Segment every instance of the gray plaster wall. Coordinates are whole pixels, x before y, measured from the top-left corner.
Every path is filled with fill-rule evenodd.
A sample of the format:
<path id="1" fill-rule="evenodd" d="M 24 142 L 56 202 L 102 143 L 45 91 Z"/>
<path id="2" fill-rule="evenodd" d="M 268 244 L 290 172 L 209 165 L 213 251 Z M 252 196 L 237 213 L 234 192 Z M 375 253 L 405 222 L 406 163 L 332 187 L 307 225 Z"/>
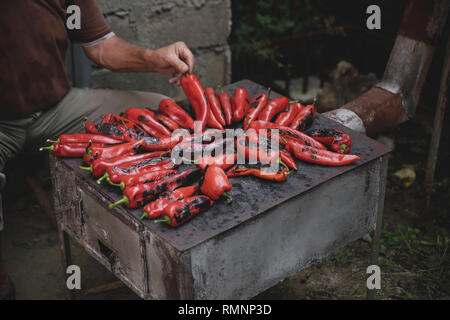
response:
<path id="1" fill-rule="evenodd" d="M 184 41 L 193 52 L 196 58 L 195 74 L 198 75 L 205 87 L 229 83 L 231 78 L 231 55 L 227 40 L 231 27 L 231 7 L 230 0 L 97 0 L 102 11 L 116 34 L 134 44 L 154 49 L 165 46 L 177 41 Z M 164 76 L 153 73 L 114 73 L 104 69 L 93 69 L 92 84 L 94 88 L 106 88 L 132 90 L 152 91 L 165 94 L 176 99 L 181 99 L 185 97 L 181 89 L 168 83 L 169 76 Z"/>

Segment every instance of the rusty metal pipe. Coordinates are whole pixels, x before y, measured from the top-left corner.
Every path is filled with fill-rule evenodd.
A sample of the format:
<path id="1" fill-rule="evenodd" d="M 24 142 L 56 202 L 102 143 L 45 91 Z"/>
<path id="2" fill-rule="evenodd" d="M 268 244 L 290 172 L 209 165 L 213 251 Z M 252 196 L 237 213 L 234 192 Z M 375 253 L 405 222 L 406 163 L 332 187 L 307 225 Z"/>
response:
<path id="1" fill-rule="evenodd" d="M 414 116 L 424 82 L 428 73 L 438 40 L 446 23 L 450 2 L 445 0 L 411 0 L 408 4 L 392 51 L 385 70 L 382 81 L 374 87 L 359 97 L 338 109 L 323 114 L 351 128 L 372 136 L 380 132 L 390 129 Z"/>

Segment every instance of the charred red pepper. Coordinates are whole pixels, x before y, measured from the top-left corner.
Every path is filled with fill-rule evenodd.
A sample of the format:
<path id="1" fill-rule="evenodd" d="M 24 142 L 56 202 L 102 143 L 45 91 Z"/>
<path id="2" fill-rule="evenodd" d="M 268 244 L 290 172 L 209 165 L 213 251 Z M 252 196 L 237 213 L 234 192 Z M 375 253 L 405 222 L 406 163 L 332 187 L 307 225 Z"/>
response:
<path id="1" fill-rule="evenodd" d="M 304 144 L 307 146 L 311 146 L 318 149 L 326 150 L 326 147 L 311 137 L 297 130 L 293 129 L 289 127 L 283 126 L 269 122 L 261 121 L 255 121 L 251 124 L 250 128 L 255 130 L 266 129 L 278 129 L 280 134 L 280 140 L 279 140 L 281 144 L 286 144 L 289 140 L 293 140 Z"/>
<path id="2" fill-rule="evenodd" d="M 126 176 L 141 174 L 148 172 L 158 171 L 171 169 L 175 169 L 177 166 L 174 162 L 167 158 L 152 158 L 154 159 L 149 159 L 136 163 L 126 163 L 120 166 L 116 166 L 112 168 L 107 168 L 105 174 L 100 178 L 96 181 L 99 183 L 106 179 L 110 184 L 119 184 L 124 178 Z"/>
<path id="3" fill-rule="evenodd" d="M 172 227 L 177 227 L 181 225 L 189 220 L 198 214 L 209 209 L 213 204 L 212 200 L 206 196 L 201 195 L 187 198 L 183 200 L 179 200 L 175 202 L 170 203 L 164 210 L 162 215 L 163 219 L 153 221 L 156 223 L 166 223 Z"/>
<path id="4" fill-rule="evenodd" d="M 146 109 L 134 108 L 129 108 L 124 112 L 124 117 L 140 124 L 143 128 L 147 130 L 149 134 L 156 137 L 169 136 L 172 134 L 165 126 L 158 122 L 153 113 Z"/>
<path id="5" fill-rule="evenodd" d="M 112 113 L 109 113 L 105 115 L 101 121 L 101 123 L 106 123 L 118 126 L 122 126 L 126 128 L 129 132 L 134 134 L 136 136 L 143 137 L 148 136 L 148 135 L 142 127 L 134 121 Z M 132 108 L 130 109 L 135 109 L 140 110 L 142 109 Z"/>
<path id="6" fill-rule="evenodd" d="M 123 198 L 114 203 L 110 204 L 111 209 L 119 205 L 124 204 L 129 208 L 135 208 L 144 205 L 166 191 L 172 191 L 179 187 L 187 185 L 191 185 L 201 177 L 201 170 L 198 168 L 187 170 L 159 181 L 127 187 L 123 191 Z"/>
<path id="7" fill-rule="evenodd" d="M 51 143 L 72 144 L 87 144 L 91 142 L 95 144 L 119 144 L 124 142 L 121 140 L 102 135 L 98 134 L 78 133 L 62 135 L 55 141 L 51 140 L 46 141 Z"/>
<path id="8" fill-rule="evenodd" d="M 259 178 L 276 182 L 281 182 L 286 181 L 290 172 L 287 168 L 284 168 L 280 171 L 272 172 L 267 165 L 261 164 L 260 162 L 255 164 L 238 164 L 231 168 L 227 173 L 227 177 L 250 176 L 254 176 Z"/>
<path id="9" fill-rule="evenodd" d="M 223 87 L 219 86 L 218 87 L 220 91 L 219 98 L 226 122 L 226 125 L 231 125 L 232 123 L 232 115 L 233 117 L 231 102 L 228 92 L 223 91 Z"/>
<path id="10" fill-rule="evenodd" d="M 250 103 L 250 99 L 247 90 L 244 88 L 237 88 L 231 98 L 232 112 L 233 112 L 232 117 L 232 121 L 234 122 L 238 122 L 242 120 L 245 116 L 248 110 Z"/>
<path id="11" fill-rule="evenodd" d="M 200 121 L 201 125 L 202 131 L 205 129 L 207 121 L 209 107 L 208 102 L 206 98 L 204 89 L 197 76 L 193 74 L 186 74 L 186 76 L 182 78 L 181 83 L 184 92 L 191 104 L 197 121 Z"/>
<path id="12" fill-rule="evenodd" d="M 92 145 L 87 147 L 83 158 L 86 164 L 90 165 L 93 161 L 98 159 L 103 160 L 119 157 L 120 156 L 136 154 L 140 151 L 144 143 L 144 140 L 140 140 L 121 144 L 112 146 L 98 146 Z"/>
<path id="13" fill-rule="evenodd" d="M 117 166 L 126 165 L 130 166 L 134 164 L 138 163 L 144 160 L 160 157 L 164 155 L 170 153 L 167 151 L 156 151 L 158 152 L 153 152 L 134 155 L 126 156 L 121 156 L 109 159 L 103 160 L 100 159 L 91 161 L 93 163 L 87 167 L 83 166 L 80 166 L 80 169 L 88 171 L 92 173 L 92 176 L 97 177 L 103 176 L 106 172 L 107 169 L 111 169 Z"/>
<path id="14" fill-rule="evenodd" d="M 271 121 L 272 118 L 289 107 L 290 103 L 291 103 L 289 99 L 285 96 L 281 96 L 270 101 L 267 104 L 260 113 L 257 119 L 259 120 L 266 121 Z M 291 104 L 295 103 L 297 102 L 291 102 L 293 103 Z"/>
<path id="15" fill-rule="evenodd" d="M 109 123 L 100 123 L 88 122 L 85 126 L 86 132 L 92 134 L 105 135 L 118 140 L 125 141 L 129 141 L 129 138 L 135 136 L 131 129 L 127 129 L 122 125 L 120 126 Z"/>
<path id="16" fill-rule="evenodd" d="M 351 139 L 349 135 L 340 130 L 336 129 L 318 129 L 314 130 L 310 130 L 307 134 L 330 148 L 334 151 L 338 153 L 348 154 L 351 150 Z"/>
<path id="17" fill-rule="evenodd" d="M 293 153 L 295 157 L 303 161 L 318 164 L 332 166 L 338 166 L 347 165 L 361 159 L 359 156 L 355 155 L 344 154 L 340 154 L 332 152 L 325 150 L 319 150 L 312 147 L 308 147 L 298 142 L 294 141 L 288 141 L 286 148 L 289 152 Z"/>
<path id="18" fill-rule="evenodd" d="M 111 185 L 121 188 L 122 191 L 127 187 L 134 186 L 140 184 L 150 183 L 151 182 L 160 180 L 178 173 L 178 170 L 166 169 L 162 169 L 157 171 L 149 171 L 137 174 L 127 175 L 122 176 L 122 181 L 119 183 L 113 183 L 109 178 L 108 181 Z"/>
<path id="19" fill-rule="evenodd" d="M 163 114 L 158 114 L 156 117 L 156 118 L 159 122 L 165 126 L 171 131 L 175 131 L 175 130 L 179 129 L 179 127 L 177 123 L 165 115 Z"/>
<path id="20" fill-rule="evenodd" d="M 300 110 L 292 122 L 292 123 L 288 126 L 294 129 L 299 131 L 303 131 L 309 128 L 312 124 L 314 122 L 316 111 L 315 107 L 312 105 L 308 105 L 306 106 Z"/>
<path id="21" fill-rule="evenodd" d="M 54 155 L 59 157 L 78 158 L 82 158 L 86 151 L 87 143 L 69 144 L 62 144 L 54 142 L 51 146 L 43 147 L 40 148 L 40 151 L 44 151 L 46 150 L 50 152 Z"/>
<path id="22" fill-rule="evenodd" d="M 203 182 L 200 188 L 201 192 L 206 195 L 213 200 L 218 200 L 221 196 L 225 197 L 228 204 L 232 203 L 232 197 L 226 193 L 231 190 L 232 186 L 228 179 L 228 178 L 223 169 L 218 166 L 212 165 L 207 168 Z"/>
<path id="23" fill-rule="evenodd" d="M 250 103 L 243 125 L 244 130 L 247 130 L 250 124 L 257 119 L 259 115 L 265 107 L 267 104 L 269 100 L 271 89 L 272 88 L 269 88 L 267 94 L 260 94 L 253 98 Z"/>
<path id="24" fill-rule="evenodd" d="M 275 123 L 282 126 L 289 126 L 294 120 L 297 115 L 303 107 L 301 103 L 300 102 L 296 102 L 296 103 L 291 104 L 288 111 L 280 113 L 276 119 L 274 123 Z"/>
<path id="25" fill-rule="evenodd" d="M 160 101 L 159 107 L 159 111 L 167 116 L 177 123 L 180 127 L 188 129 L 192 131 L 194 130 L 194 121 L 190 115 L 182 108 L 171 99 L 164 99 Z"/>
<path id="26" fill-rule="evenodd" d="M 147 218 L 148 219 L 155 219 L 159 217 L 163 214 L 164 210 L 170 203 L 190 197 L 196 192 L 198 191 L 198 186 L 190 186 L 186 187 L 179 188 L 156 200 L 151 202 L 144 207 L 144 211 L 141 219 Z"/>
<path id="27" fill-rule="evenodd" d="M 206 88 L 205 91 L 206 96 L 209 103 L 210 109 L 212 112 L 215 118 L 221 125 L 221 126 L 225 126 L 226 125 L 226 121 L 223 114 L 222 113 L 220 102 L 213 88 Z"/>
<path id="28" fill-rule="evenodd" d="M 237 153 L 233 153 L 227 154 L 228 153 L 223 153 L 223 154 L 216 156 L 211 156 L 204 158 L 205 157 L 200 157 L 194 161 L 195 164 L 204 171 L 206 170 L 208 166 L 212 166 L 213 165 L 218 167 L 224 170 L 226 170 L 235 164 L 237 159 Z"/>

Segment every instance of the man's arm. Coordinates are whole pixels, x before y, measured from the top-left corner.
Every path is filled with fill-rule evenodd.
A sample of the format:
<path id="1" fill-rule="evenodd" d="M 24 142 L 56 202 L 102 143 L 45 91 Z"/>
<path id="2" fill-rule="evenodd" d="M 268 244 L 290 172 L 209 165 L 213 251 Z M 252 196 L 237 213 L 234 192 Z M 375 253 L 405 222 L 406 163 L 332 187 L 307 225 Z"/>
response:
<path id="1" fill-rule="evenodd" d="M 84 47 L 85 54 L 95 63 L 112 71 L 125 72 L 156 72 L 164 74 L 174 74 L 174 77 L 169 80 L 172 83 L 177 83 L 179 86 L 182 75 L 188 72 L 191 73 L 194 67 L 194 57 L 192 53 L 183 42 L 177 42 L 171 45 L 156 50 L 152 50 L 132 45 L 126 41 L 114 35 L 110 38 L 103 41 L 95 45 Z"/>

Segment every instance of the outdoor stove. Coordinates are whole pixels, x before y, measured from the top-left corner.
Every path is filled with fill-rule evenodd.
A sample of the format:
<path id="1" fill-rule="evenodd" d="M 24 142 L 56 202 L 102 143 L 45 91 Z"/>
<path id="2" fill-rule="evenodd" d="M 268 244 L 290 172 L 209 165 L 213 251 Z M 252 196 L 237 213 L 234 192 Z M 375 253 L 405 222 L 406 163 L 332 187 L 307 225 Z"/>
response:
<path id="1" fill-rule="evenodd" d="M 113 210 L 108 209 L 108 204 L 119 199 L 121 195 L 116 188 L 97 184 L 88 172 L 79 169 L 80 160 L 51 157 L 55 207 L 62 248 L 66 265 L 72 264 L 67 234 L 77 241 L 91 255 L 141 297 L 147 299 L 245 299 L 253 297 L 306 267 L 318 259 L 322 259 L 381 225 L 387 169 L 387 147 L 357 132 L 351 130 L 321 115 L 317 115 L 313 128 L 335 128 L 343 130 L 352 137 L 352 153 L 359 155 L 363 159 L 352 165 L 340 167 L 325 167 L 297 161 L 299 170 L 291 175 L 285 183 L 263 181 L 253 177 L 230 179 L 234 188 L 230 193 L 234 200 L 231 205 L 219 200 L 212 208 L 177 229 L 147 220 L 141 221 L 142 209 L 130 210 L 124 207 L 118 207 Z M 246 87 L 251 97 L 268 90 L 248 80 L 244 80 L 223 88 L 231 94 L 237 87 Z M 133 105 L 133 101 L 124 101 L 124 105 Z M 375 238 L 375 257 L 378 244 Z"/>

